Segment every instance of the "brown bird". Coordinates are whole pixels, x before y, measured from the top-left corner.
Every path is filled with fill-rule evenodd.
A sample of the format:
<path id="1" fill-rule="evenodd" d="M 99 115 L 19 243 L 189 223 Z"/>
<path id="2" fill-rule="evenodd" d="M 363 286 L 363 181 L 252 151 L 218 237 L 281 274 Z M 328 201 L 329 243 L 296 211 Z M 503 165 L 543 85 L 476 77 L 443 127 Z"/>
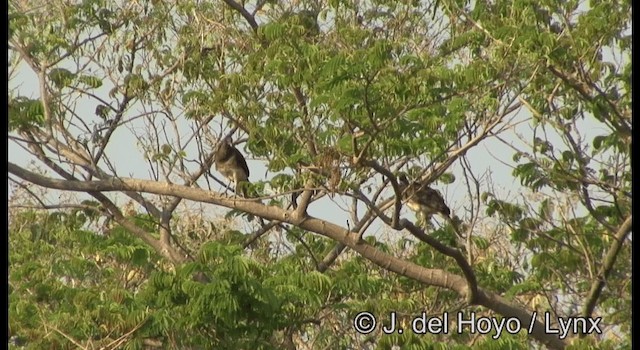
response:
<path id="1" fill-rule="evenodd" d="M 448 208 L 439 192 L 433 189 L 428 186 L 415 181 L 410 184 L 405 175 L 401 174 L 398 178 L 403 200 L 407 201 L 407 206 L 415 212 L 423 216 L 424 220 L 429 220 L 433 214 L 437 213 L 442 215 L 450 221 L 450 209 Z"/>
<path id="2" fill-rule="evenodd" d="M 406 201 L 408 207 L 416 213 L 418 217 L 422 216 L 422 220 L 426 225 L 433 214 L 440 214 L 451 224 L 455 233 L 459 238 L 463 238 L 459 227 L 460 221 L 456 216 L 454 220 L 451 216 L 451 212 L 449 208 L 445 203 L 443 198 L 439 192 L 422 183 L 415 181 L 410 184 L 405 175 L 401 173 L 398 178 L 401 195 L 403 200 Z"/>
<path id="3" fill-rule="evenodd" d="M 233 146 L 231 139 L 228 135 L 220 143 L 216 151 L 214 159 L 216 170 L 220 172 L 223 176 L 232 181 L 235 185 L 235 191 L 237 195 L 240 191 L 243 197 L 247 198 L 247 189 L 246 184 L 249 183 L 249 169 L 245 159 L 238 149 Z"/>

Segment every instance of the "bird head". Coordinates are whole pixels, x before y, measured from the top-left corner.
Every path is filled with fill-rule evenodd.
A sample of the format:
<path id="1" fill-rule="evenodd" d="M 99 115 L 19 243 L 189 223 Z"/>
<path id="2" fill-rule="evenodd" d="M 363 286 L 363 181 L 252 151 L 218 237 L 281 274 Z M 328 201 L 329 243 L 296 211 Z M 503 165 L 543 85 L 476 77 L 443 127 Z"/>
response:
<path id="1" fill-rule="evenodd" d="M 402 173 L 400 173 L 397 178 L 398 178 L 399 184 L 406 186 L 410 183 L 409 182 L 406 176 L 406 174 Z"/>
<path id="2" fill-rule="evenodd" d="M 223 145 L 232 146 L 233 146 L 233 144 L 231 136 L 230 135 L 225 137 L 221 141 Z"/>
<path id="3" fill-rule="evenodd" d="M 220 140 L 220 141 L 218 145 L 218 149 L 222 149 L 225 150 L 230 148 L 233 147 L 231 136 L 227 136 Z"/>

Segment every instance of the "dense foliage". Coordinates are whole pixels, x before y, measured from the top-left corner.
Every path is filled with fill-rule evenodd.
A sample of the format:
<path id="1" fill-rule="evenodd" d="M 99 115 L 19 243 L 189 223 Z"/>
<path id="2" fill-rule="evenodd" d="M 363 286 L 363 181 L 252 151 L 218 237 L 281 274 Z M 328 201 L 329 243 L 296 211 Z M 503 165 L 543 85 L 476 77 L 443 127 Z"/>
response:
<path id="1" fill-rule="evenodd" d="M 118 1 L 87 0 L 65 2 L 9 1 L 9 182 L 9 343 L 16 348 L 335 349 L 372 348 L 433 349 L 464 348 L 523 349 L 535 346 L 606 349 L 630 348 L 631 338 L 631 10 L 629 1 L 368 1 Z M 520 320 L 523 329 L 515 334 L 456 332 L 446 334 L 382 333 L 381 324 L 369 335 L 355 332 L 354 317 L 367 310 L 389 325 L 392 311 L 405 330 L 421 312 L 441 317 L 446 312 L 453 324 L 457 315 Z M 230 134 L 250 163 L 251 192 L 261 200 L 235 198 L 211 165 L 217 141 Z M 455 216 L 417 222 L 396 194 L 400 172 L 442 191 Z M 525 331 L 534 311 L 539 319 L 600 318 L 602 333 L 559 335 Z"/>

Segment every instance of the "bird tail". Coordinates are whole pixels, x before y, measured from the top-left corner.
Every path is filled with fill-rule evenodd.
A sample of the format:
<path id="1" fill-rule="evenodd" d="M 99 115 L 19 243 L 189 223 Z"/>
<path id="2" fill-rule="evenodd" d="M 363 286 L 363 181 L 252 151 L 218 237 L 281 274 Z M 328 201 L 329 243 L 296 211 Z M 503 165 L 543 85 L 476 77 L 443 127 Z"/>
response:
<path id="1" fill-rule="evenodd" d="M 447 213 L 447 215 L 444 215 L 447 220 L 448 220 L 457 236 L 462 239 L 463 239 L 463 237 L 460 231 L 460 228 L 456 219 L 460 220 L 456 217 L 455 219 L 449 214 L 451 213 Z"/>
<path id="2" fill-rule="evenodd" d="M 248 187 L 250 183 L 247 179 L 246 181 L 239 181 L 236 185 L 236 186 L 235 190 L 236 194 L 240 194 L 245 198 L 253 198 L 250 194 L 249 187 Z"/>

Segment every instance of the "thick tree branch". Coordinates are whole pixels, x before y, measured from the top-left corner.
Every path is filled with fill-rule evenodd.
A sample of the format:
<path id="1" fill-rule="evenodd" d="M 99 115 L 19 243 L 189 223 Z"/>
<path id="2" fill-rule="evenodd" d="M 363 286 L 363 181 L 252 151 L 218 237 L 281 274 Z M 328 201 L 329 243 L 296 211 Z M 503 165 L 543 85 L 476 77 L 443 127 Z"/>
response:
<path id="1" fill-rule="evenodd" d="M 74 164 L 78 165 L 87 171 L 91 175 L 103 180 L 113 177 L 107 173 L 95 164 L 92 163 L 88 154 L 82 154 L 76 150 L 80 148 L 74 149 L 58 141 L 57 139 L 48 137 L 45 133 L 34 130 L 33 132 L 39 139 L 46 140 L 47 147 L 52 152 L 62 155 Z M 147 210 L 147 212 L 157 218 L 161 218 L 161 211 L 139 193 L 133 192 L 122 192 L 138 203 Z M 30 142 L 37 143 L 36 138 L 30 134 L 25 134 L 25 136 Z M 42 155 L 39 159 L 43 159 L 44 155 Z"/>
<path id="2" fill-rule="evenodd" d="M 448 256 L 453 258 L 461 269 L 467 281 L 468 290 L 464 294 L 466 297 L 466 302 L 469 304 L 474 304 L 477 296 L 478 285 L 473 269 L 464 256 L 458 249 L 452 248 L 441 243 L 437 240 L 426 234 L 422 230 L 406 219 L 402 219 L 400 225 L 408 230 L 414 236 L 433 247 L 440 252 Z"/>
<path id="3" fill-rule="evenodd" d="M 231 208 L 235 208 L 271 220 L 280 220 L 298 226 L 303 229 L 320 234 L 341 242 L 380 266 L 426 283 L 451 289 L 463 294 L 466 288 L 465 278 L 439 270 L 429 269 L 401 260 L 374 248 L 365 242 L 357 239 L 356 233 L 326 221 L 309 216 L 302 218 L 295 218 L 292 212 L 277 207 L 267 206 L 255 201 L 236 197 L 227 197 L 215 192 L 172 184 L 160 183 L 153 181 L 124 178 L 99 181 L 85 181 L 54 179 L 34 173 L 9 162 L 8 167 L 9 172 L 27 181 L 43 187 L 61 190 L 81 192 L 104 192 L 141 191 L 160 195 L 179 196 L 190 200 L 209 203 Z"/>
<path id="4" fill-rule="evenodd" d="M 137 237 L 141 239 L 170 261 L 174 263 L 179 263 L 184 261 L 186 258 L 171 246 L 157 240 L 147 232 L 134 224 L 123 216 L 119 208 L 108 198 L 102 193 L 98 191 L 87 190 L 85 192 L 97 199 L 101 204 L 107 210 L 114 220 Z M 59 174 L 69 180 L 53 180 L 60 182 L 65 182 L 84 183 L 76 179 L 70 174 L 55 163 L 51 161 L 45 156 L 43 151 L 39 148 L 34 148 L 34 154 L 38 156 L 42 161 Z M 23 171 L 27 171 L 11 163 L 8 163 L 12 166 L 18 168 Z M 33 175 L 46 179 L 47 178 L 30 172 Z M 38 184 L 29 180 L 26 181 Z M 24 177 L 18 176 L 26 180 Z"/>
<path id="5" fill-rule="evenodd" d="M 312 179 L 311 178 L 306 181 L 305 188 L 300 197 L 299 195 L 300 201 L 299 199 L 297 207 L 294 211 L 294 215 L 298 218 L 302 218 L 306 216 L 308 207 L 310 205 L 312 197 L 314 192 L 313 189 L 315 187 Z"/>
<path id="6" fill-rule="evenodd" d="M 508 301 L 501 296 L 484 290 L 479 287 L 478 291 L 476 303 L 480 305 L 484 306 L 501 315 L 505 318 L 516 318 L 521 321 L 522 329 L 531 329 L 530 335 L 547 346 L 552 349 L 563 349 L 571 343 L 572 338 L 561 339 L 556 335 L 548 333 L 544 323 L 537 320 L 534 321 L 534 326 L 530 328 L 532 320 L 532 313 L 517 306 Z"/>
<path id="7" fill-rule="evenodd" d="M 241 14 L 243 17 L 255 32 L 257 32 L 258 26 L 257 22 L 255 20 L 254 16 L 250 13 L 240 4 L 232 0 L 224 0 L 225 3 L 232 8 Z"/>
<path id="8" fill-rule="evenodd" d="M 331 250 L 318 264 L 317 270 L 323 273 L 327 270 L 344 250 L 347 246 L 342 242 L 338 242 Z"/>
<path id="9" fill-rule="evenodd" d="M 597 280 L 593 282 L 588 296 L 582 312 L 582 317 L 590 317 L 595 309 L 598 300 L 604 287 L 622 246 L 627 236 L 631 232 L 632 226 L 632 216 L 629 216 L 622 224 L 619 228 L 615 236 L 615 240 L 609 248 L 608 252 L 598 273 Z"/>
<path id="10" fill-rule="evenodd" d="M 461 295 L 468 295 L 468 283 L 464 277 L 437 269 L 429 269 L 395 257 L 377 249 L 357 237 L 357 233 L 332 223 L 309 216 L 302 218 L 294 218 L 290 211 L 249 200 L 225 197 L 217 193 L 194 188 L 145 180 L 123 178 L 103 181 L 73 181 L 54 179 L 34 173 L 9 162 L 8 167 L 9 172 L 25 180 L 44 187 L 62 190 L 83 192 L 96 191 L 136 191 L 153 193 L 159 195 L 180 196 L 186 199 L 214 204 L 230 208 L 234 208 L 272 220 L 280 220 L 298 226 L 303 229 L 328 237 L 342 243 L 378 266 L 425 284 L 450 289 Z M 528 328 L 531 322 L 531 312 L 513 305 L 499 296 L 478 288 L 475 303 L 486 307 L 506 317 L 517 317 L 524 327 Z M 532 333 L 533 337 L 552 348 L 563 348 L 569 344 L 570 339 L 560 339 L 558 335 L 544 333 L 544 324 L 536 320 Z M 414 230 L 411 226 L 404 223 L 408 229 Z"/>

